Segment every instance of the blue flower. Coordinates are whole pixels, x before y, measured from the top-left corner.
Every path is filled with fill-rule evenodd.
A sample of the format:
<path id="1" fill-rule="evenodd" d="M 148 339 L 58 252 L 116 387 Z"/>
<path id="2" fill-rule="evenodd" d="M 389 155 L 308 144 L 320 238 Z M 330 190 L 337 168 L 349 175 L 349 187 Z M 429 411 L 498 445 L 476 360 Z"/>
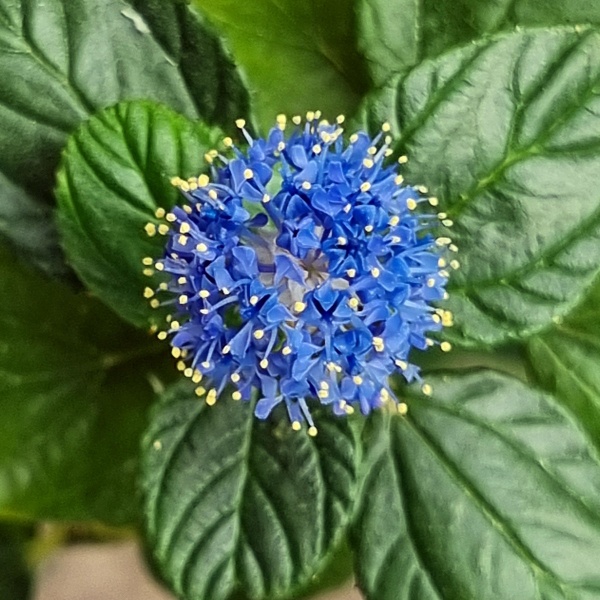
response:
<path id="1" fill-rule="evenodd" d="M 285 404 L 294 430 L 308 422 L 310 435 L 317 433 L 309 410 L 316 402 L 330 406 L 336 415 L 351 414 L 356 406 L 365 414 L 385 404 L 405 410 L 388 383 L 389 376 L 399 371 L 407 381 L 420 380 L 419 369 L 408 361 L 411 348 L 425 349 L 436 343 L 428 335 L 451 323 L 451 314 L 431 304 L 446 297 L 446 253 L 455 249 L 448 237 L 434 238 L 430 232 L 438 216 L 450 226 L 445 214 L 431 215 L 418 206 L 437 206 L 437 199 L 425 197 L 427 190 L 404 185 L 399 169 L 405 158 L 389 165 L 389 124 L 374 139 L 361 131 L 344 140 L 341 116 L 334 125 L 320 120 L 319 113 L 308 113 L 305 122 L 294 116 L 292 129 L 281 114 L 266 139 L 252 139 L 242 120 L 236 122 L 248 144 L 245 150 L 235 146 L 230 138 L 224 138 L 225 151 L 207 153 L 211 176 L 173 180 L 186 201 L 168 213 L 159 208 L 157 218 L 166 222 L 147 225 L 147 231 L 166 234 L 166 252 L 153 266 L 168 277 L 156 290 L 145 290 L 153 306 L 171 304 L 174 308 L 166 329 L 157 336 L 169 339 L 180 370 L 197 384 L 196 393 L 212 405 L 227 386 L 232 386 L 234 400 L 257 399 L 255 415 L 265 420 L 276 405 Z M 451 348 L 445 341 L 442 350 Z"/>

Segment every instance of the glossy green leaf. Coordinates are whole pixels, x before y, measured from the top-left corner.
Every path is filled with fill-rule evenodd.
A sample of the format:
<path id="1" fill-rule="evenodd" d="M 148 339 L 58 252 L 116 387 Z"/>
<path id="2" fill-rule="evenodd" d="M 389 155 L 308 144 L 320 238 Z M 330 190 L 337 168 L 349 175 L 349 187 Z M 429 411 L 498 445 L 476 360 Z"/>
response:
<path id="1" fill-rule="evenodd" d="M 63 286 L 40 279 L 3 250 L 0 257 L 0 415 L 0 515 L 31 519 L 99 520 L 110 523 L 130 523 L 139 520 L 135 480 L 137 473 L 139 439 L 147 421 L 147 408 L 154 395 L 150 382 L 157 368 L 162 369 L 162 348 L 145 335 L 130 328 L 97 302 L 86 296 L 76 295 Z"/>
<path id="2" fill-rule="evenodd" d="M 531 366 L 541 385 L 556 395 L 563 405 L 576 416 L 580 424 L 589 434 L 590 438 L 600 451 L 600 285 L 596 285 L 593 291 L 576 312 L 563 321 L 558 322 L 548 331 L 529 340 L 528 347 L 531 360 Z"/>
<path id="3" fill-rule="evenodd" d="M 561 411 L 556 399 L 507 376 L 488 370 L 461 375 L 432 377 L 433 397 L 424 397 L 414 389 L 404 390 L 409 410 L 406 417 L 375 414 L 365 430 L 366 455 L 362 499 L 355 530 L 357 576 L 368 600 L 486 600 L 549 599 L 596 600 L 600 595 L 600 459 L 596 451 L 572 420 Z"/>
<path id="4" fill-rule="evenodd" d="M 588 0 L 366 0 L 356 0 L 360 15 L 359 44 L 366 57 L 375 82 L 379 85 L 385 84 L 391 76 L 417 64 L 425 58 L 435 56 L 453 47 L 462 45 L 502 30 L 512 30 L 516 26 L 533 25 L 554 26 L 559 25 L 600 24 L 600 4 Z"/>
<path id="5" fill-rule="evenodd" d="M 385 91 L 375 104 L 374 115 L 390 117 L 401 134 L 396 150 L 410 155 L 405 174 L 407 181 L 428 185 L 430 194 L 439 197 L 440 209 L 454 222 L 453 230 L 440 232 L 451 237 L 460 250 L 457 257 L 463 267 L 450 280 L 448 308 L 454 310 L 456 326 L 448 333 L 458 344 L 485 345 L 526 337 L 550 325 L 552 320 L 568 313 L 583 297 L 600 267 L 600 34 L 590 29 L 525 30 L 486 40 L 424 63 Z"/>
<path id="6" fill-rule="evenodd" d="M 138 325 L 148 325 L 152 311 L 143 296 L 144 287 L 158 283 L 143 275 L 142 258 L 162 256 L 165 238 L 159 235 L 149 239 L 143 227 L 150 221 L 160 224 L 154 215 L 156 207 L 170 208 L 178 199 L 179 192 L 169 182 L 173 176 L 189 177 L 198 175 L 204 166 L 204 154 L 217 143 L 218 133 L 199 122 L 193 122 L 160 105 L 144 102 L 121 103 L 100 113 L 81 126 L 69 140 L 58 175 L 59 224 L 65 248 L 77 273 L 88 287 L 123 317 Z"/>
<path id="7" fill-rule="evenodd" d="M 3 525 L 0 528 L 0 597 L 4 600 L 27 600 L 30 596 L 31 580 L 25 557 L 25 546 L 28 535 L 21 528 L 13 526 Z"/>
<path id="8" fill-rule="evenodd" d="M 255 0 L 246 3 L 234 0 L 194 0 L 195 4 L 227 35 L 236 59 L 245 70 L 250 85 L 256 93 L 255 107 L 262 127 L 273 127 L 275 115 L 281 112 L 292 114 L 319 109 L 330 119 L 341 113 L 352 112 L 369 85 L 362 58 L 356 48 L 356 28 L 353 3 L 342 0 L 319 0 L 314 2 Z"/>
<path id="9" fill-rule="evenodd" d="M 45 208 L 31 209 L 36 204 L 50 204 L 55 170 L 68 135 L 94 112 L 124 99 L 142 98 L 160 101 L 191 117 L 201 117 L 212 123 L 228 124 L 247 110 L 248 100 L 232 64 L 224 54 L 215 36 L 205 28 L 183 0 L 134 0 L 144 17 L 123 0 L 0 0 L 0 147 L 0 217 L 10 215 L 16 225 L 0 228 L 0 234 L 39 265 L 55 272 L 63 268 L 57 250 L 51 252 L 58 258 L 49 265 L 45 235 L 37 246 L 23 231 L 22 225 L 28 223 L 32 231 L 38 229 L 39 214 Z M 14 191 L 15 187 L 23 189 L 25 199 L 20 202 Z"/>
<path id="10" fill-rule="evenodd" d="M 144 479 L 147 534 L 155 557 L 165 578 L 180 597 L 192 600 L 225 600 L 237 591 L 252 599 L 289 597 L 297 587 L 305 584 L 334 550 L 347 523 L 355 491 L 355 437 L 347 420 L 322 415 L 318 420 L 319 432 L 315 438 L 293 431 L 284 417 L 263 423 L 254 417 L 251 406 L 223 398 L 212 408 L 196 397 L 190 382 L 183 381 L 168 392 L 155 412 L 144 443 Z"/>

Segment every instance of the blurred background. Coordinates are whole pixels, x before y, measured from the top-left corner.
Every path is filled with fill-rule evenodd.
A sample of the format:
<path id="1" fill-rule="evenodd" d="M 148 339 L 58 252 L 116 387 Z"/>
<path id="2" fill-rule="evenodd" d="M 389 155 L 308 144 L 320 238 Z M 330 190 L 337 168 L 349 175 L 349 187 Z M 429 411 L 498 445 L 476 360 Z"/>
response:
<path id="1" fill-rule="evenodd" d="M 173 596 L 160 587 L 151 577 L 143 563 L 139 549 L 135 542 L 126 542 L 95 544 L 80 544 L 59 550 L 43 561 L 39 570 L 33 600 L 175 600 Z M 338 590 L 314 597 L 314 600 L 362 600 L 362 596 L 354 588 L 350 582 Z"/>

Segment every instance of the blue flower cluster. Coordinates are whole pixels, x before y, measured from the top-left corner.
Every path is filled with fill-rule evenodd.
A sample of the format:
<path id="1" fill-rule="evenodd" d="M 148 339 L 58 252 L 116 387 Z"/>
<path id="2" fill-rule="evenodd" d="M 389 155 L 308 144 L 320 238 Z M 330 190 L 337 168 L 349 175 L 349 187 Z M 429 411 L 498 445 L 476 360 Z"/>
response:
<path id="1" fill-rule="evenodd" d="M 456 250 L 448 237 L 434 238 L 430 232 L 438 217 L 449 227 L 448 217 L 415 210 L 422 202 L 436 207 L 437 199 L 425 197 L 427 190 L 404 185 L 398 164 L 388 165 L 390 139 L 388 123 L 374 139 L 361 131 L 344 140 L 341 116 L 333 125 L 321 119 L 319 113 L 308 113 L 305 122 L 294 116 L 292 128 L 282 114 L 266 139 L 252 139 L 241 119 L 237 123 L 248 144 L 245 150 L 236 147 L 230 138 L 224 138 L 224 152 L 209 151 L 210 176 L 172 180 L 186 200 L 168 213 L 159 208 L 156 217 L 164 222 L 147 224 L 147 233 L 167 235 L 165 255 L 153 264 L 156 270 L 169 275 L 157 290 L 145 289 L 153 306 L 172 304 L 175 308 L 167 329 L 158 333 L 159 339 L 169 338 L 179 368 L 197 384 L 196 393 L 212 405 L 227 386 L 234 386 L 234 400 L 258 398 L 254 414 L 264 420 L 279 403 L 285 404 L 294 430 L 308 422 L 310 435 L 317 434 L 308 404 L 316 399 L 339 415 L 352 413 L 356 405 L 364 414 L 387 403 L 405 410 L 388 384 L 388 376 L 399 371 L 408 381 L 421 380 L 418 368 L 407 360 L 411 348 L 425 349 L 435 343 L 426 335 L 451 323 L 452 315 L 431 305 L 446 296 L 448 250 Z M 451 348 L 445 341 L 442 350 Z"/>

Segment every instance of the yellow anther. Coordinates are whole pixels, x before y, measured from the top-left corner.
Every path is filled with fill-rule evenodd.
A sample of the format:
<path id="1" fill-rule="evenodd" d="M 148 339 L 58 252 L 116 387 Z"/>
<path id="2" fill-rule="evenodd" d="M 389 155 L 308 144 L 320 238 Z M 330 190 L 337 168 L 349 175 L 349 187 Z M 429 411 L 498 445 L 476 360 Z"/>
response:
<path id="1" fill-rule="evenodd" d="M 365 158 L 362 163 L 365 168 L 371 168 L 375 165 L 374 164 L 373 160 L 369 158 Z"/>
<path id="2" fill-rule="evenodd" d="M 265 204 L 269 202 L 270 202 L 271 199 L 269 195 L 265 193 L 262 198 L 262 202 Z"/>
<path id="3" fill-rule="evenodd" d="M 460 268 L 460 264 L 458 260 L 452 260 L 450 263 L 450 267 L 455 270 Z"/>
<path id="4" fill-rule="evenodd" d="M 436 283 L 436 280 L 433 278 L 429 278 L 426 283 L 427 285 L 427 287 L 434 287 Z"/>
<path id="5" fill-rule="evenodd" d="M 322 149 L 321 145 L 317 144 L 315 144 L 312 148 L 313 153 L 316 154 L 320 154 L 322 150 Z"/>
<path id="6" fill-rule="evenodd" d="M 328 398 L 329 394 L 329 391 L 327 390 L 320 390 L 317 392 L 317 396 L 321 399 L 325 399 Z"/>
<path id="7" fill-rule="evenodd" d="M 359 305 L 360 304 L 358 299 L 354 297 L 348 300 L 348 305 L 353 309 L 357 309 Z"/>
<path id="8" fill-rule="evenodd" d="M 397 244 L 401 242 L 401 237 L 399 236 L 392 236 L 391 239 L 392 244 Z"/>
<path id="9" fill-rule="evenodd" d="M 200 187 L 205 187 L 208 185 L 210 181 L 209 177 L 205 174 L 200 174 L 202 175 L 199 175 L 197 180 L 199 188 Z"/>
<path id="10" fill-rule="evenodd" d="M 223 347 L 222 352 L 224 355 L 228 354 L 231 350 L 231 346 L 227 344 Z"/>
<path id="11" fill-rule="evenodd" d="M 403 155 L 398 158 L 398 163 L 401 164 L 406 164 L 408 161 L 408 157 L 405 155 Z"/>
<path id="12" fill-rule="evenodd" d="M 200 296 L 198 297 L 205 299 L 209 297 L 210 296 L 210 292 L 207 290 L 200 290 L 198 295 Z"/>
<path id="13" fill-rule="evenodd" d="M 351 143 L 355 143 L 357 142 L 359 138 L 358 134 L 355 133 L 350 136 L 349 140 Z"/>
<path id="14" fill-rule="evenodd" d="M 443 237 L 440 237 L 435 240 L 435 241 L 438 246 L 440 246 L 449 245 L 452 241 L 450 238 L 441 236 Z"/>
<path id="15" fill-rule="evenodd" d="M 164 265 L 162 262 L 158 261 L 155 263 L 155 267 L 157 271 L 163 271 L 164 269 Z"/>
<path id="16" fill-rule="evenodd" d="M 183 210 L 189 215 L 191 215 L 193 211 L 192 207 L 187 204 L 186 204 L 182 206 Z"/>
<path id="17" fill-rule="evenodd" d="M 375 155 L 377 152 L 377 148 L 374 146 L 370 146 L 367 151 L 369 155 Z"/>
<path id="18" fill-rule="evenodd" d="M 180 177 L 175 176 L 170 179 L 170 182 L 172 186 L 177 187 L 180 185 L 181 181 L 182 181 Z"/>
<path id="19" fill-rule="evenodd" d="M 145 287 L 144 290 L 144 297 L 149 299 L 149 298 L 153 297 L 155 293 L 153 289 L 149 287 Z"/>
<path id="20" fill-rule="evenodd" d="M 209 153 L 205 153 L 204 156 L 205 161 L 210 164 L 212 164 L 214 159 Z"/>
<path id="21" fill-rule="evenodd" d="M 397 359 L 394 361 L 396 365 L 397 366 L 403 371 L 405 371 L 408 367 L 408 363 L 405 361 L 398 359 Z"/>
<path id="22" fill-rule="evenodd" d="M 383 339 L 380 337 L 375 336 L 372 340 L 372 343 L 376 351 L 381 352 L 383 351 L 385 347 Z"/>
<path id="23" fill-rule="evenodd" d="M 360 190 L 363 192 L 368 192 L 371 188 L 371 183 L 369 182 L 363 182 L 360 187 Z"/>
<path id="24" fill-rule="evenodd" d="M 198 383 L 202 380 L 203 376 L 201 372 L 200 371 L 196 369 L 194 372 L 194 373 L 191 378 L 193 383 Z"/>
<path id="25" fill-rule="evenodd" d="M 254 295 L 250 297 L 249 301 L 252 306 L 254 306 L 258 303 L 259 299 L 259 297 L 255 295 Z"/>
<path id="26" fill-rule="evenodd" d="M 342 114 L 341 114 L 337 116 L 336 119 L 337 124 L 340 125 L 345 122 L 345 116 Z"/>
<path id="27" fill-rule="evenodd" d="M 349 203 L 344 206 L 343 210 L 345 213 L 349 213 L 352 207 L 353 206 Z"/>
<path id="28" fill-rule="evenodd" d="M 239 374 L 237 373 L 233 373 L 230 378 L 233 383 L 237 383 L 239 382 L 241 378 Z"/>
<path id="29" fill-rule="evenodd" d="M 149 237 L 152 237 L 156 235 L 157 229 L 155 224 L 153 223 L 147 223 L 144 228 L 146 233 Z"/>
<path id="30" fill-rule="evenodd" d="M 142 260 L 142 264 L 146 266 L 152 266 L 154 262 L 154 259 L 151 257 L 144 257 Z"/>
<path id="31" fill-rule="evenodd" d="M 300 431 L 301 429 L 301 423 L 298 421 L 294 421 L 291 426 L 294 431 Z"/>
<path id="32" fill-rule="evenodd" d="M 370 233 L 371 233 L 374 229 L 373 225 L 368 225 L 364 227 L 365 232 Z"/>
<path id="33" fill-rule="evenodd" d="M 258 329 L 253 334 L 255 339 L 260 340 L 264 337 L 265 333 L 264 330 L 260 329 Z"/>
<path id="34" fill-rule="evenodd" d="M 363 379 L 360 375 L 356 375 L 352 377 L 353 381 L 356 385 L 360 385 L 363 383 Z"/>
<path id="35" fill-rule="evenodd" d="M 452 349 L 452 345 L 449 342 L 445 341 L 441 343 L 440 348 L 443 352 L 448 352 Z"/>
<path id="36" fill-rule="evenodd" d="M 166 213 L 165 209 L 161 207 L 159 207 L 155 210 L 155 214 L 156 218 L 161 219 L 165 217 Z"/>
<path id="37" fill-rule="evenodd" d="M 314 437 L 317 435 L 318 431 L 316 427 L 312 426 L 308 428 L 308 435 L 312 437 Z"/>
<path id="38" fill-rule="evenodd" d="M 352 406 L 349 405 L 344 408 L 346 409 L 344 409 L 347 415 L 351 415 L 354 414 L 355 410 Z"/>
<path id="39" fill-rule="evenodd" d="M 161 235 L 166 235 L 169 231 L 169 226 L 163 223 L 158 226 L 158 233 Z"/>
<path id="40" fill-rule="evenodd" d="M 391 126 L 389 122 L 384 122 L 381 127 L 381 130 L 384 132 L 388 132 L 391 130 Z"/>
<path id="41" fill-rule="evenodd" d="M 310 190 L 312 186 L 310 182 L 306 181 L 304 181 L 301 185 L 301 187 L 305 190 Z"/>
<path id="42" fill-rule="evenodd" d="M 428 200 L 429 204 L 434 207 L 438 206 L 439 205 L 439 201 L 437 197 L 430 197 Z"/>
<path id="43" fill-rule="evenodd" d="M 186 245 L 189 238 L 185 235 L 184 234 L 180 234 L 180 235 L 178 238 L 178 243 L 183 246 L 185 246 Z"/>
<path id="44" fill-rule="evenodd" d="M 383 403 L 390 401 L 390 395 L 386 388 L 382 388 L 380 391 L 380 397 Z"/>
<path id="45" fill-rule="evenodd" d="M 399 403 L 397 408 L 398 412 L 400 415 L 404 416 L 406 415 L 408 411 L 408 407 L 406 403 Z"/>
<path id="46" fill-rule="evenodd" d="M 415 210 L 417 207 L 417 202 L 413 199 L 408 199 L 407 202 L 407 206 L 408 210 Z"/>
<path id="47" fill-rule="evenodd" d="M 285 127 L 285 126 L 287 122 L 287 118 L 285 114 L 280 114 L 276 116 L 276 121 L 278 125 Z"/>
<path id="48" fill-rule="evenodd" d="M 190 378 L 193 376 L 194 370 L 190 367 L 188 367 L 183 370 L 184 377 Z"/>
<path id="49" fill-rule="evenodd" d="M 401 185 L 404 181 L 404 177 L 401 175 L 397 175 L 394 180 L 395 184 L 397 185 Z"/>
<path id="50" fill-rule="evenodd" d="M 298 301 L 293 304 L 293 309 L 296 313 L 300 313 L 302 312 L 307 308 L 307 304 L 303 302 L 299 301 Z"/>
<path id="51" fill-rule="evenodd" d="M 160 301 L 157 299 L 155 298 L 151 300 L 150 303 L 151 308 L 155 309 L 159 307 L 160 305 Z"/>
<path id="52" fill-rule="evenodd" d="M 254 176 L 253 170 L 248 168 L 244 170 L 243 174 L 244 178 L 248 180 L 253 178 Z"/>
<path id="53" fill-rule="evenodd" d="M 162 341 L 166 340 L 168 335 L 166 331 L 161 331 L 157 334 L 157 338 Z"/>
<path id="54" fill-rule="evenodd" d="M 235 121 L 236 128 L 237 127 L 241 129 L 243 129 L 244 128 L 246 123 L 245 120 L 240 118 Z"/>
<path id="55" fill-rule="evenodd" d="M 177 347 L 173 347 L 171 350 L 171 353 L 174 358 L 179 359 L 181 356 L 181 349 Z"/>
<path id="56" fill-rule="evenodd" d="M 267 369 L 269 364 L 269 361 L 266 359 L 262 359 L 259 364 L 262 369 Z"/>
<path id="57" fill-rule="evenodd" d="M 234 391 L 232 394 L 232 398 L 234 401 L 238 401 L 241 400 L 242 396 L 242 394 L 238 391 Z"/>
<path id="58" fill-rule="evenodd" d="M 443 225 L 448 228 L 453 226 L 454 222 L 450 219 L 444 219 L 442 222 Z"/>
<path id="59" fill-rule="evenodd" d="M 233 145 L 233 141 L 231 137 L 225 137 L 223 140 L 223 142 L 224 146 L 228 147 L 232 147 Z"/>
<path id="60" fill-rule="evenodd" d="M 172 320 L 170 324 L 171 329 L 172 331 L 176 331 L 180 329 L 180 323 L 176 320 Z"/>
<path id="61" fill-rule="evenodd" d="M 434 313 L 433 315 L 432 313 L 432 320 L 437 324 L 441 323 L 441 319 L 440 315 Z"/>
<path id="62" fill-rule="evenodd" d="M 433 390 L 430 384 L 424 384 L 421 389 L 423 394 L 427 396 L 431 396 Z"/>
<path id="63" fill-rule="evenodd" d="M 204 387 L 200 386 L 196 388 L 195 389 L 195 393 L 198 397 L 202 397 L 206 392 L 206 390 Z"/>
<path id="64" fill-rule="evenodd" d="M 218 199 L 218 195 L 216 190 L 212 189 L 210 189 L 208 193 L 209 197 L 213 200 L 217 200 Z"/>
<path id="65" fill-rule="evenodd" d="M 315 113 L 312 111 L 308 111 L 306 114 L 306 120 L 310 122 L 314 120 L 315 118 Z"/>
<path id="66" fill-rule="evenodd" d="M 439 258 L 437 264 L 439 268 L 442 268 L 446 267 L 447 263 L 447 261 L 443 258 Z"/>
<path id="67" fill-rule="evenodd" d="M 454 252 L 458 252 L 458 247 L 454 244 L 450 244 L 448 247 L 450 251 Z"/>
<path id="68" fill-rule="evenodd" d="M 292 121 L 295 125 L 299 125 L 301 123 L 302 119 L 303 118 L 299 115 L 295 115 L 292 117 Z"/>
<path id="69" fill-rule="evenodd" d="M 348 241 L 347 238 L 340 236 L 337 239 L 337 244 L 341 246 L 343 246 L 347 245 Z"/>
<path id="70" fill-rule="evenodd" d="M 203 253 L 208 251 L 208 247 L 205 243 L 201 242 L 196 245 L 196 250 L 202 253 Z"/>
<path id="71" fill-rule="evenodd" d="M 165 217 L 168 222 L 172 223 L 176 221 L 177 219 L 177 218 L 175 215 L 175 214 L 168 212 Z"/>
<path id="72" fill-rule="evenodd" d="M 416 187 L 416 189 L 422 194 L 427 194 L 429 190 L 428 189 L 426 186 L 421 185 Z"/>
<path id="73" fill-rule="evenodd" d="M 215 388 L 212 388 L 208 393 L 206 399 L 206 401 L 207 405 L 212 406 L 216 403 L 217 399 L 217 392 Z"/>
<path id="74" fill-rule="evenodd" d="M 427 346 L 430 347 L 434 346 L 435 344 L 435 342 L 431 339 L 430 338 L 426 338 L 425 341 Z"/>
<path id="75" fill-rule="evenodd" d="M 357 273 L 356 270 L 351 268 L 346 271 L 346 275 L 347 274 L 349 278 L 355 278 Z"/>
<path id="76" fill-rule="evenodd" d="M 371 274 L 374 278 L 378 278 L 380 276 L 380 272 L 381 273 L 379 268 L 375 267 L 376 268 L 371 269 Z"/>
<path id="77" fill-rule="evenodd" d="M 400 222 L 400 217 L 396 215 L 395 215 L 390 218 L 389 223 L 390 226 L 393 227 L 397 226 Z"/>
<path id="78" fill-rule="evenodd" d="M 320 388 L 326 390 L 328 390 L 330 387 L 328 382 L 326 381 L 321 381 L 320 384 Z"/>
<path id="79" fill-rule="evenodd" d="M 211 365 L 212 364 L 208 361 L 203 361 L 201 364 L 201 366 L 205 369 L 209 369 Z"/>
<path id="80" fill-rule="evenodd" d="M 225 287 L 223 287 L 222 289 L 221 287 L 221 292 L 225 295 L 229 295 L 231 293 L 229 289 Z"/>

